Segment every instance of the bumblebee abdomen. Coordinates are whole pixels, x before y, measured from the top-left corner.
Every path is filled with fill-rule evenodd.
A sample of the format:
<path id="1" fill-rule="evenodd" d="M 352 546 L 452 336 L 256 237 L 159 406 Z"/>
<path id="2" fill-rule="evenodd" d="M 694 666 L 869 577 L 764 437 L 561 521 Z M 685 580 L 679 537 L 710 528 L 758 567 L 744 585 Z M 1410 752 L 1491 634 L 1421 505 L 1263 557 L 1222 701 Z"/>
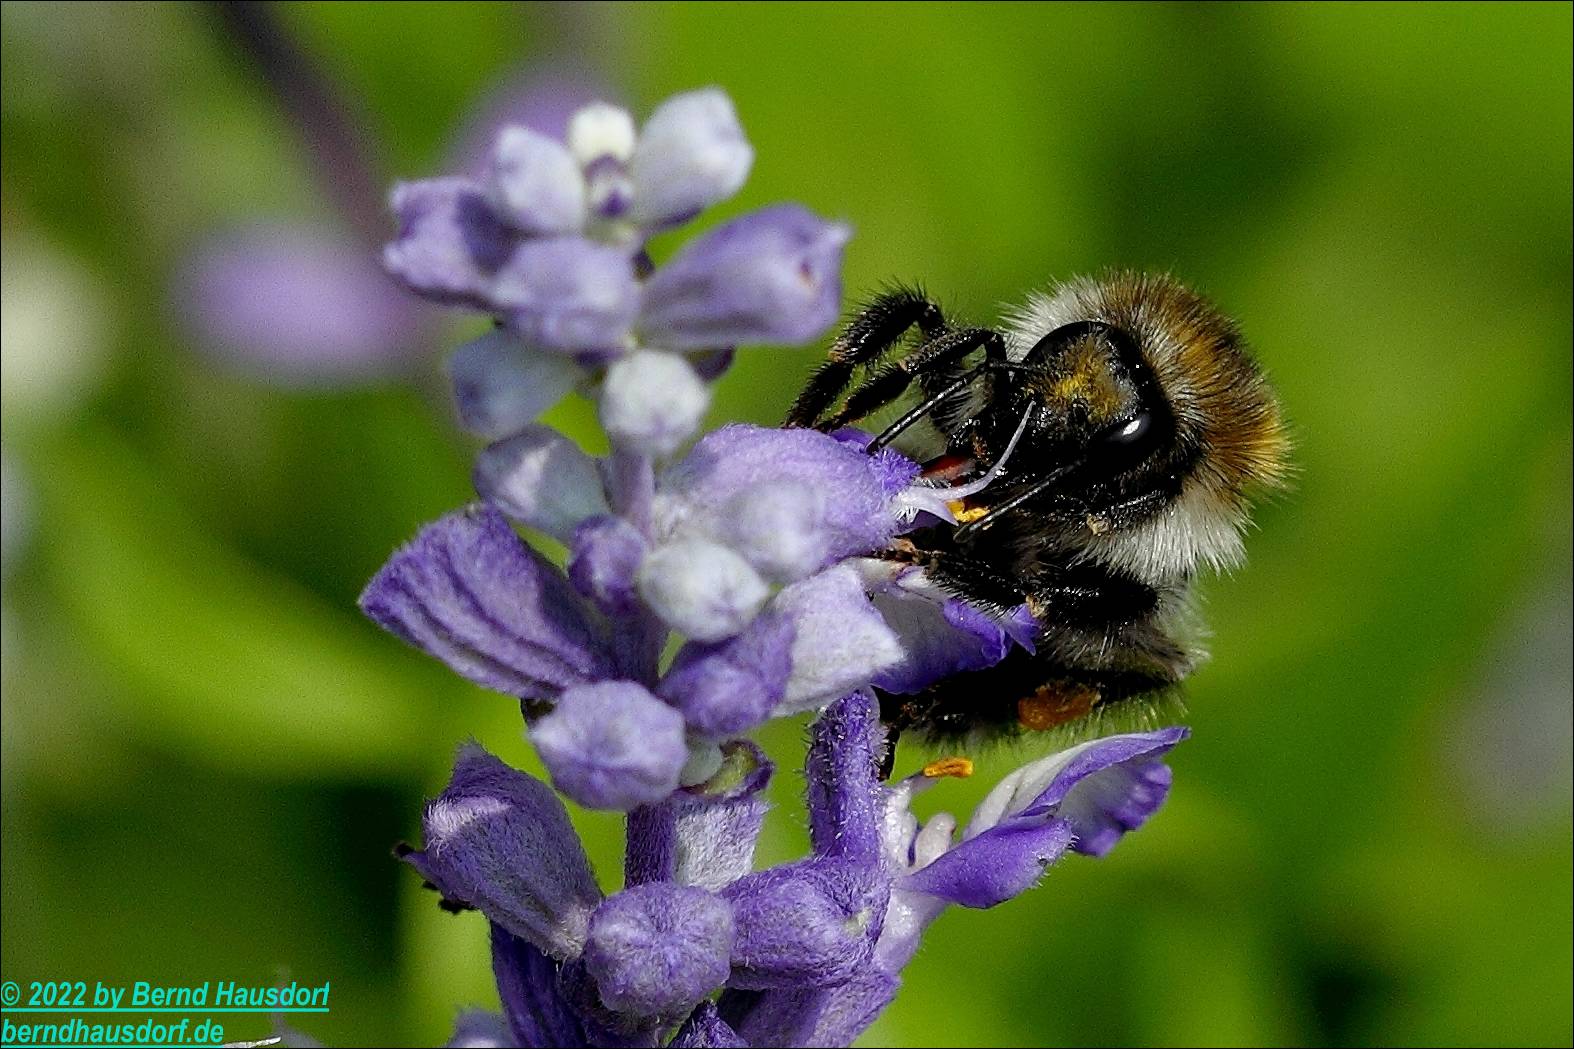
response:
<path id="1" fill-rule="evenodd" d="M 896 732 L 920 737 L 935 744 L 962 746 L 989 740 L 1055 730 L 1076 734 L 1085 729 L 1091 732 L 1118 716 L 1140 723 L 1169 700 L 1185 670 L 1154 665 L 1146 668 L 1097 668 L 1067 664 L 1042 651 L 1036 654 L 1017 648 L 999 663 L 987 669 L 948 677 L 913 695 L 881 694 L 881 716 Z"/>

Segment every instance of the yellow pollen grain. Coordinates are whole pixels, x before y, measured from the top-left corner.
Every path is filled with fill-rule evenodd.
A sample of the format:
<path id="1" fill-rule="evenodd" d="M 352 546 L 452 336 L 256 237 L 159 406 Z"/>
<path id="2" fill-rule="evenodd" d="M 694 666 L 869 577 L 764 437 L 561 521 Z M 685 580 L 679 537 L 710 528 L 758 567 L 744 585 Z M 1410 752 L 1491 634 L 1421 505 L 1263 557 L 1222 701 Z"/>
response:
<path id="1" fill-rule="evenodd" d="M 989 512 L 987 507 L 978 507 L 968 508 L 961 500 L 949 502 L 948 506 L 959 524 L 967 524 L 984 516 Z"/>
<path id="2" fill-rule="evenodd" d="M 965 778 L 970 777 L 974 770 L 974 765 L 971 759 L 953 756 L 930 762 L 922 768 L 922 775 L 927 778 L 940 778 L 944 777 Z"/>

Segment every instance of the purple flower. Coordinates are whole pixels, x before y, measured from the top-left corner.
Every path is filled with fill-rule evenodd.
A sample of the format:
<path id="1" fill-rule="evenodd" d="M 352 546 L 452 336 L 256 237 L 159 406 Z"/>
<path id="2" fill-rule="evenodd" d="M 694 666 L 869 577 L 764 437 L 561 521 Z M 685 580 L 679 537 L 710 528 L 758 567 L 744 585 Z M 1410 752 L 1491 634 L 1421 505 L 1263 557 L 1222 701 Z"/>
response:
<path id="1" fill-rule="evenodd" d="M 865 575 L 878 583 L 871 600 L 889 627 L 898 635 L 904 657 L 871 680 L 880 689 L 897 694 L 913 694 L 952 674 L 987 668 L 1003 660 L 1015 644 L 1032 651 L 1037 625 L 1025 604 L 996 615 L 954 597 L 928 580 L 922 570 L 883 565 Z M 881 572 L 888 576 L 880 582 Z"/>
<path id="2" fill-rule="evenodd" d="M 688 759 L 682 716 L 636 683 L 613 681 L 574 688 L 564 692 L 555 708 L 531 727 L 530 736 L 558 789 L 588 807 L 627 811 L 639 806 L 660 802 L 678 787 L 680 773 Z"/>
<path id="3" fill-rule="evenodd" d="M 692 732 L 718 739 L 726 739 L 749 730 L 764 722 L 785 698 L 792 667 L 795 628 L 791 617 L 767 614 L 756 619 L 743 633 L 715 644 L 692 642 L 679 651 L 660 685 L 659 694 L 682 713 Z"/>
<path id="4" fill-rule="evenodd" d="M 638 597 L 635 591 L 634 578 L 647 550 L 646 541 L 637 528 L 624 519 L 607 514 L 582 520 L 571 536 L 568 575 L 577 590 L 608 615 L 630 615 L 638 610 Z"/>
<path id="5" fill-rule="evenodd" d="M 721 1018 L 714 1003 L 706 1001 L 700 1004 L 668 1045 L 672 1049 L 747 1049 L 748 1044 Z M 762 1041 L 761 1045 L 771 1044 Z"/>
<path id="6" fill-rule="evenodd" d="M 841 304 L 841 252 L 851 233 L 846 227 L 825 222 L 799 205 L 777 205 L 734 220 L 693 241 L 650 279 L 640 323 L 643 333 L 653 344 L 681 350 L 756 343 L 798 344 L 812 339 L 834 322 Z"/>
<path id="7" fill-rule="evenodd" d="M 602 102 L 583 107 L 567 121 L 567 143 L 524 126 L 502 129 L 483 174 L 425 180 L 396 186 L 390 200 L 400 228 L 382 257 L 387 270 L 421 297 L 491 313 L 505 330 L 465 347 L 451 365 L 462 419 L 468 428 L 493 439 L 511 436 L 576 384 L 600 382 L 601 422 L 617 449 L 656 458 L 672 454 L 690 437 L 709 403 L 708 381 L 720 372 L 738 343 L 802 343 L 832 324 L 839 308 L 841 252 L 849 233 L 795 205 L 774 206 L 733 220 L 697 239 L 641 283 L 649 264 L 642 245 L 651 233 L 680 224 L 740 188 L 753 159 L 727 96 L 709 89 L 674 97 L 659 107 L 639 134 L 627 112 Z M 692 366 L 676 353 L 694 353 Z"/>
<path id="8" fill-rule="evenodd" d="M 1025 765 L 1002 779 L 979 806 L 958 841 L 952 841 L 957 821 L 943 812 L 922 825 L 907 810 L 912 797 L 936 782 L 921 775 L 910 777 L 888 791 L 884 842 L 889 864 L 898 875 L 879 952 L 883 963 L 895 972 L 913 955 L 923 930 L 949 903 L 989 908 L 1014 897 L 1036 884 L 1044 869 L 1070 849 L 1096 856 L 1106 854 L 1126 832 L 1137 829 L 1164 803 L 1171 777 L 1161 758 L 1189 733 L 1182 727 L 1096 739 Z"/>
<path id="9" fill-rule="evenodd" d="M 590 518 L 609 514 L 596 463 L 569 440 L 552 429 L 532 424 L 512 437 L 489 446 L 478 457 L 474 477 L 476 490 L 486 501 L 515 520 L 538 529 L 568 543 L 580 524 Z"/>
<path id="10" fill-rule="evenodd" d="M 627 889 L 604 902 L 591 918 L 584 960 L 607 1009 L 636 1016 L 681 1017 L 701 999 L 727 981 L 735 936 L 733 909 L 727 901 L 702 888 L 664 883 L 652 883 Z"/>
<path id="11" fill-rule="evenodd" d="M 889 883 L 868 866 L 836 859 L 814 859 L 750 874 L 723 890 L 735 910 L 738 933 L 732 956 L 732 987 L 759 990 L 774 988 L 806 989 L 846 982 L 869 963 L 889 896 Z"/>
<path id="12" fill-rule="evenodd" d="M 661 546 L 644 559 L 638 577 L 639 592 L 654 612 L 673 629 L 698 642 L 715 642 L 738 634 L 752 621 L 770 595 L 766 583 L 739 554 L 720 544 L 695 539 Z"/>
<path id="13" fill-rule="evenodd" d="M 517 434 L 571 391 L 582 376 L 581 369 L 572 361 L 559 355 L 533 352 L 518 336 L 498 328 L 462 346 L 449 358 L 448 369 L 460 420 L 470 432 L 494 440 Z"/>
<path id="14" fill-rule="evenodd" d="M 751 872 L 755 850 L 768 806 L 761 796 L 775 769 L 757 745 L 740 739 L 724 746 L 722 766 L 706 783 L 679 793 L 666 803 L 672 807 L 673 880 L 717 892 Z"/>
<path id="15" fill-rule="evenodd" d="M 603 630 L 559 572 L 517 537 L 497 510 L 478 508 L 452 514 L 427 527 L 383 567 L 362 594 L 360 604 L 366 614 L 392 633 L 441 660 L 462 675 L 486 687 L 525 698 L 554 699 L 563 689 L 606 678 L 616 665 Z"/>
<path id="16" fill-rule="evenodd" d="M 600 407 L 600 420 L 609 437 L 621 448 L 652 457 L 664 457 L 676 451 L 696 429 L 710 403 L 710 390 L 686 361 L 676 355 L 651 351 L 638 351 L 612 363 L 607 370 Z"/>
<path id="17" fill-rule="evenodd" d="M 488 918 L 503 1016 L 467 1015 L 455 1037 L 478 1044 L 648 1046 L 849 1045 L 892 1000 L 924 930 L 947 906 L 991 907 L 1022 894 L 1068 851 L 1102 856 L 1162 805 L 1171 777 L 1163 758 L 1185 729 L 1106 737 L 1030 763 L 1003 778 L 963 828 L 945 812 L 920 823 L 909 807 L 930 776 L 881 782 L 891 756 L 873 688 L 899 694 L 999 663 L 1017 645 L 1032 651 L 1040 626 L 1026 607 L 986 611 L 881 555 L 912 527 L 954 524 L 951 504 L 992 482 L 1011 449 L 979 479 L 956 489 L 926 485 L 918 464 L 889 448 L 870 455 L 868 435 L 730 426 L 704 437 L 672 465 L 710 405 L 710 387 L 736 343 L 808 340 L 835 317 L 845 230 L 788 204 L 741 217 L 692 242 L 652 272 L 642 241 L 737 191 L 753 158 L 725 95 L 706 90 L 667 101 L 638 133 L 626 111 L 600 103 L 574 112 L 562 139 L 519 128 L 504 131 L 478 175 L 411 184 L 395 192 L 402 234 L 387 250 L 388 266 L 417 293 L 493 313 L 500 326 L 458 351 L 449 367 L 464 424 L 492 440 L 476 460 L 475 485 L 486 505 L 438 520 L 389 561 L 362 598 L 372 618 L 477 682 L 522 697 L 528 735 L 558 792 L 589 808 L 627 812 L 623 889 L 604 898 L 552 790 L 473 747 L 463 752 L 450 787 L 426 809 L 426 848 L 406 856 L 451 902 L 474 906 Z M 805 764 L 810 855 L 758 870 L 754 862 L 773 765 L 745 734 L 772 718 L 818 711 Z M 595 392 L 612 453 L 598 460 L 534 418 L 574 386 Z M 510 520 L 567 544 L 565 571 L 524 545 Z"/>
<path id="18" fill-rule="evenodd" d="M 451 782 L 440 796 L 427 804 L 424 819 L 425 849 L 409 851 L 402 857 L 451 900 L 478 908 L 498 925 L 558 958 L 576 955 L 585 942 L 591 915 L 602 897 L 561 802 L 543 783 L 508 767 L 473 743 L 461 749 Z"/>
<path id="19" fill-rule="evenodd" d="M 415 349 L 409 331 L 422 323 L 423 313 L 351 238 L 325 231 L 287 225 L 256 225 L 219 236 L 197 248 L 176 277 L 175 300 L 205 349 L 238 369 L 293 384 L 341 383 L 383 374 L 411 357 Z"/>
<path id="20" fill-rule="evenodd" d="M 658 541 L 698 536 L 729 545 L 769 578 L 783 583 L 800 579 L 839 560 L 878 549 L 902 529 L 901 507 L 885 483 L 886 475 L 868 455 L 826 435 L 803 429 L 782 430 L 731 424 L 703 437 L 682 461 L 663 474 L 654 509 L 654 531 Z"/>
<path id="21" fill-rule="evenodd" d="M 745 182 L 753 161 L 753 151 L 744 136 L 730 99 L 719 89 L 712 88 L 675 96 L 654 110 L 629 158 L 633 200 L 630 209 L 631 218 L 647 228 L 660 229 L 686 221 L 704 209 L 734 195 Z"/>

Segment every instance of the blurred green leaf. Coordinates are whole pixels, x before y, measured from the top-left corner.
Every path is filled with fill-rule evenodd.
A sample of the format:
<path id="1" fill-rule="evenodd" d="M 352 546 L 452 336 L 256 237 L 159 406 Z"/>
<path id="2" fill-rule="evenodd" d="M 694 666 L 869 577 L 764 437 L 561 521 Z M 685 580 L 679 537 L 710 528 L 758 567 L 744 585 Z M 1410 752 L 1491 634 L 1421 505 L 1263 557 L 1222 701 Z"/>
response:
<path id="1" fill-rule="evenodd" d="M 161 484 L 125 447 L 103 432 L 79 434 L 72 443 L 51 450 L 45 516 L 51 539 L 44 548 L 53 584 L 86 636 L 134 690 L 142 713 L 164 742 L 204 762 L 286 776 L 362 776 L 407 766 L 426 750 L 435 693 L 394 663 L 387 642 L 356 622 L 350 609 L 327 609 L 286 579 L 240 560 L 197 529 L 160 495 Z"/>

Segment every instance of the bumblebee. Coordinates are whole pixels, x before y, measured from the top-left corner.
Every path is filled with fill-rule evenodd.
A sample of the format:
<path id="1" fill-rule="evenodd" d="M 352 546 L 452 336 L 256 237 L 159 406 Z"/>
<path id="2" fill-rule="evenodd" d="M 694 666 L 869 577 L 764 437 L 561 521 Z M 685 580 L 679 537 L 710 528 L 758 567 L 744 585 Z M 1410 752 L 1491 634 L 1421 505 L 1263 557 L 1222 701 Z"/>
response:
<path id="1" fill-rule="evenodd" d="M 936 523 L 909 533 L 875 556 L 921 567 L 932 583 L 976 605 L 1001 612 L 1025 603 L 1039 625 L 1033 651 L 1018 647 L 989 669 L 952 675 L 913 695 L 880 695 L 882 716 L 892 731 L 950 744 L 1064 727 L 1078 736 L 1122 712 L 1125 724 L 1154 721 L 1175 705 L 1174 690 L 1204 658 L 1192 584 L 1200 569 L 1226 569 L 1241 562 L 1251 495 L 1284 481 L 1289 444 L 1277 400 L 1233 323 L 1205 299 L 1168 277 L 1122 272 L 1063 284 L 1031 297 L 997 329 L 955 324 L 918 289 L 898 288 L 881 295 L 848 322 L 790 411 L 786 425 L 838 430 L 919 397 L 871 441 L 870 451 L 892 444 L 924 464 L 925 475 L 947 485 L 988 477 L 988 485 L 952 505 L 956 523 Z"/>

